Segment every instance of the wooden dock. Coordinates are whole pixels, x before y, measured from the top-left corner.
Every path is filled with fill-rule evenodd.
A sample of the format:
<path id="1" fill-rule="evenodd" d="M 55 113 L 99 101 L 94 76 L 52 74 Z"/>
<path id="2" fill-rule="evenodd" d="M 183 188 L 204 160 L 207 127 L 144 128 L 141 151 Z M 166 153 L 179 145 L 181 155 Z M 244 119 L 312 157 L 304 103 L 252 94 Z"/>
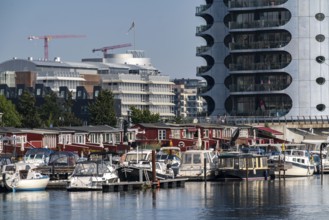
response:
<path id="1" fill-rule="evenodd" d="M 185 182 L 189 179 L 168 179 L 166 180 L 160 180 L 156 182 L 123 182 L 113 183 L 103 184 L 102 189 L 103 192 L 113 192 L 128 191 L 146 189 L 153 188 L 151 189 L 161 188 L 166 189 L 168 188 L 185 187 Z"/>

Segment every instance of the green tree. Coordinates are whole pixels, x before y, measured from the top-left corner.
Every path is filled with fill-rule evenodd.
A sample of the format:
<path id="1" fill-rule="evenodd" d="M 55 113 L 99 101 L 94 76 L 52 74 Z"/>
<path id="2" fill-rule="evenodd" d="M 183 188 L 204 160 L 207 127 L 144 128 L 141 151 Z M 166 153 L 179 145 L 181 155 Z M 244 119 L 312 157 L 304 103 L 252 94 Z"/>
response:
<path id="1" fill-rule="evenodd" d="M 97 98 L 93 103 L 89 105 L 90 120 L 90 124 L 97 125 L 104 125 L 106 124 L 112 126 L 116 126 L 117 121 L 116 118 L 114 104 L 114 97 L 111 91 L 109 90 L 102 90 L 99 94 Z"/>
<path id="2" fill-rule="evenodd" d="M 158 113 L 154 114 L 153 114 L 148 110 L 142 110 L 138 109 L 135 107 L 130 107 L 131 113 L 131 119 L 132 123 L 136 124 L 139 123 L 154 123 L 159 122 L 160 118 L 160 116 Z"/>
<path id="3" fill-rule="evenodd" d="M 72 110 L 73 104 L 72 92 L 71 91 L 68 95 L 68 98 L 64 101 L 63 106 L 63 110 L 62 114 L 60 118 L 60 126 L 78 126 L 82 125 L 82 124 L 81 120 L 76 117 Z"/>
<path id="4" fill-rule="evenodd" d="M 44 97 L 44 103 L 40 106 L 39 111 L 40 117 L 43 123 L 44 123 L 43 126 L 48 127 L 52 126 L 51 125 L 56 127 L 59 126 L 61 119 L 61 117 L 63 110 L 62 104 L 59 101 L 55 92 L 52 91 Z"/>
<path id="5" fill-rule="evenodd" d="M 1 126 L 10 127 L 20 127 L 22 123 L 22 119 L 20 115 L 17 111 L 15 105 L 10 101 L 5 98 L 5 96 L 1 95 L 0 96 L 0 111 L 3 115 L 2 116 Z"/>
<path id="6" fill-rule="evenodd" d="M 22 118 L 22 127 L 31 128 L 36 128 L 41 127 L 41 120 L 36 107 L 35 105 L 36 101 L 34 96 L 30 94 L 27 90 L 24 90 L 21 96 L 19 97 L 17 105 L 17 110 L 21 116 Z"/>

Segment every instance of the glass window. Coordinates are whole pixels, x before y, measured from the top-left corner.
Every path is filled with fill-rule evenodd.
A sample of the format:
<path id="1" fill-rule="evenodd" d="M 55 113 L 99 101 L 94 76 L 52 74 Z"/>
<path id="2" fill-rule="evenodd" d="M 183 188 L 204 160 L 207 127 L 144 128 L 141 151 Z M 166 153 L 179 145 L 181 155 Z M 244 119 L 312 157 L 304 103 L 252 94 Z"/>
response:
<path id="1" fill-rule="evenodd" d="M 320 34 L 316 36 L 316 40 L 319 42 L 323 42 L 325 40 L 325 36 L 321 34 Z"/>
<path id="2" fill-rule="evenodd" d="M 326 107 L 324 104 L 319 104 L 316 106 L 317 110 L 322 111 L 324 111 Z"/>
<path id="3" fill-rule="evenodd" d="M 323 21 L 325 19 L 325 15 L 322 13 L 317 13 L 315 16 L 315 18 L 319 21 Z"/>
<path id="4" fill-rule="evenodd" d="M 323 85 L 325 82 L 326 81 L 325 78 L 322 77 L 318 77 L 316 80 L 316 81 L 319 85 Z"/>

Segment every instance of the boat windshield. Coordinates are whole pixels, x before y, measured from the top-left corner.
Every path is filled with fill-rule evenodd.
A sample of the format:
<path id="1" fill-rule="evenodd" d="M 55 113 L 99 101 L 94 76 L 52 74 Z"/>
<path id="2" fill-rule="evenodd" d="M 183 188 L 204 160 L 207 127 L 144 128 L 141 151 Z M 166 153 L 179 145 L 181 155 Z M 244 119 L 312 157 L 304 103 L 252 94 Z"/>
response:
<path id="1" fill-rule="evenodd" d="M 108 166 L 106 164 L 100 163 L 102 164 L 92 163 L 78 163 L 74 171 L 74 175 L 91 175 L 104 174 L 105 172 L 109 172 Z"/>

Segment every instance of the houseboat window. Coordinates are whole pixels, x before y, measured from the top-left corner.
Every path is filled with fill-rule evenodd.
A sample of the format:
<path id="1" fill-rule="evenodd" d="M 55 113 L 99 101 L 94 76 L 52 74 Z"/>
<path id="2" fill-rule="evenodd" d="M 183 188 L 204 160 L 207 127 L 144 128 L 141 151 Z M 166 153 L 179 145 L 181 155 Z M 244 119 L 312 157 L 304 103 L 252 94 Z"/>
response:
<path id="1" fill-rule="evenodd" d="M 200 164 L 201 163 L 201 159 L 199 154 L 194 154 L 193 159 L 193 163 L 196 164 Z"/>
<path id="2" fill-rule="evenodd" d="M 245 168 L 245 159 L 239 159 L 241 160 L 237 159 L 239 162 L 239 167 L 240 169 Z"/>
<path id="3" fill-rule="evenodd" d="M 234 159 L 232 158 L 222 158 L 220 161 L 220 167 L 225 168 L 232 168 L 234 163 Z"/>
<path id="4" fill-rule="evenodd" d="M 301 159 L 301 163 L 305 163 L 305 160 L 303 159 Z"/>
<path id="5" fill-rule="evenodd" d="M 158 140 L 165 140 L 166 138 L 166 130 L 158 130 Z"/>
<path id="6" fill-rule="evenodd" d="M 191 154 L 188 154 L 184 155 L 184 163 L 189 164 L 193 163 L 192 162 L 192 155 Z"/>
<path id="7" fill-rule="evenodd" d="M 246 159 L 248 163 L 248 169 L 255 167 L 254 166 L 253 159 L 252 158 L 248 158 Z"/>
<path id="8" fill-rule="evenodd" d="M 291 159 L 294 161 L 292 162 L 296 162 L 296 158 Z"/>
<path id="9" fill-rule="evenodd" d="M 268 161 L 266 157 L 263 157 L 262 160 L 262 165 L 263 167 L 267 167 L 268 165 Z"/>

